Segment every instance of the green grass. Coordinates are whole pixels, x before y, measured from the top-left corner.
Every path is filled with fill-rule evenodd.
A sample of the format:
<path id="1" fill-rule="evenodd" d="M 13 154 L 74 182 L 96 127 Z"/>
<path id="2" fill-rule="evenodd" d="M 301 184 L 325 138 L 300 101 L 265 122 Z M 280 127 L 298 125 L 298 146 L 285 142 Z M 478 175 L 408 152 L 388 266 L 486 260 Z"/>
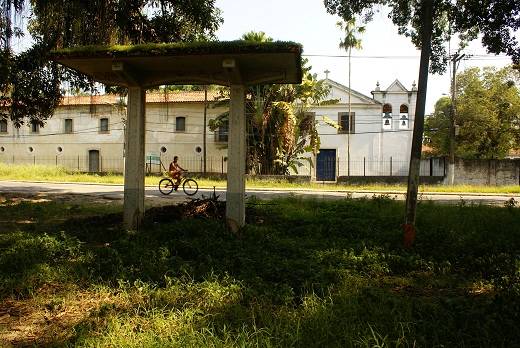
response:
<path id="1" fill-rule="evenodd" d="M 253 197 L 247 204 L 248 222 L 238 238 L 231 237 L 221 219 L 191 219 L 182 220 L 145 218 L 140 231 L 125 231 L 121 224 L 120 205 L 95 205 L 60 202 L 21 203 L 7 202 L 0 206 L 0 221 L 19 224 L 0 235 L 0 308 L 22 308 L 13 322 L 32 324 L 32 334 L 16 343 L 25 346 L 117 347 L 513 347 L 520 339 L 518 316 L 520 309 L 520 209 L 514 203 L 503 207 L 463 204 L 443 205 L 428 201 L 419 203 L 414 247 L 403 249 L 401 231 L 405 205 L 382 194 L 371 198 L 330 201 L 290 197 L 266 201 Z M 10 327 L 3 321 L 0 340 Z M 36 318 L 46 318 L 39 326 Z"/>
<path id="2" fill-rule="evenodd" d="M 101 175 L 80 173 L 68 170 L 62 167 L 30 165 L 31 166 L 11 165 L 0 163 L 0 180 L 26 180 L 49 181 L 74 182 L 92 182 L 112 184 L 123 184 L 124 180 L 123 176 L 119 174 L 111 174 Z M 357 185 L 329 184 L 311 183 L 305 184 L 291 183 L 286 180 L 260 180 L 252 178 L 248 178 L 245 185 L 250 188 L 267 188 L 333 190 L 359 191 L 363 190 L 370 191 L 399 192 L 406 192 L 406 186 L 402 185 L 368 184 Z M 520 186 L 483 186 L 461 185 L 453 186 L 435 185 L 431 186 L 421 185 L 419 189 L 420 192 L 466 192 L 473 193 L 477 192 L 484 193 L 520 193 Z M 213 178 L 203 178 L 197 175 L 196 179 L 201 187 L 226 187 L 226 181 Z M 157 185 L 160 177 L 154 175 L 150 175 L 145 178 L 145 185 Z"/>

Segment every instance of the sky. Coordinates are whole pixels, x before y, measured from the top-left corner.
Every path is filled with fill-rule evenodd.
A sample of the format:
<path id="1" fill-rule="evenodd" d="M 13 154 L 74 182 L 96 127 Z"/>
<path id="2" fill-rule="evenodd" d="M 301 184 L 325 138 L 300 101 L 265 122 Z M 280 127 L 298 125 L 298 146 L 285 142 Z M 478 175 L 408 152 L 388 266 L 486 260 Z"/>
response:
<path id="1" fill-rule="evenodd" d="M 216 0 L 216 6 L 222 10 L 223 23 L 216 34 L 220 41 L 228 41 L 240 39 L 243 34 L 252 31 L 263 32 L 276 41 L 291 41 L 302 44 L 304 56 L 312 67 L 311 73 L 317 74 L 318 79 L 324 79 L 326 70 L 330 71 L 329 78 L 348 87 L 348 56 L 346 51 L 338 47 L 344 33 L 336 25 L 340 18 L 327 13 L 322 0 Z M 373 21 L 365 25 L 366 32 L 358 35 L 362 42 L 362 50 L 352 50 L 350 88 L 370 97 L 378 81 L 382 90 L 388 88 L 397 78 L 409 91 L 414 83 L 418 82 L 420 51 L 416 49 L 409 39 L 397 34 L 397 29 L 387 17 L 386 13 L 375 14 Z M 457 68 L 457 73 L 471 67 L 495 66 L 499 69 L 512 63 L 508 56 L 487 55 L 479 40 L 475 40 L 462 53 L 473 58 L 461 60 Z M 451 85 L 450 66 L 443 76 L 429 74 L 426 107 L 426 114 L 433 112 L 435 103 L 444 94 L 449 94 Z M 447 48 L 452 54 L 458 49 L 457 45 L 455 41 Z"/>

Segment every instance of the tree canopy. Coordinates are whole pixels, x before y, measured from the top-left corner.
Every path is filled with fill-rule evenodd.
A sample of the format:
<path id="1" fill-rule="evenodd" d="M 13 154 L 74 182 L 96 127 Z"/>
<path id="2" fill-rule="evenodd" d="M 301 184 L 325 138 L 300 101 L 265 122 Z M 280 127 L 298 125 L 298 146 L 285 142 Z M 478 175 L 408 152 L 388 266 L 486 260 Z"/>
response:
<path id="1" fill-rule="evenodd" d="M 384 5 L 390 8 L 389 18 L 397 27 L 399 34 L 407 36 L 417 48 L 423 48 L 423 41 L 421 35 L 424 24 L 422 20 L 428 1 L 433 5 L 431 50 L 430 61 L 430 71 L 434 73 L 443 73 L 446 69 L 449 55 L 444 44 L 455 34 L 465 42 L 478 38 L 480 33 L 483 46 L 487 48 L 489 53 L 497 54 L 504 53 L 511 57 L 514 63 L 520 63 L 520 47 L 514 33 L 520 29 L 520 8 L 518 0 L 412 0 L 408 1 L 394 0 L 323 0 L 328 13 L 337 14 L 346 21 L 359 17 L 366 22 L 370 21 L 376 13 L 380 11 Z"/>
<path id="2" fill-rule="evenodd" d="M 478 68 L 470 68 L 457 75 L 457 97 L 456 110 L 458 129 L 456 155 L 461 158 L 503 158 L 509 155 L 510 150 L 520 150 L 520 94 L 517 82 L 517 75 L 510 66 L 499 70 L 493 67 L 487 67 L 482 70 Z M 433 155 L 446 156 L 449 152 L 449 116 L 451 105 L 451 98 L 443 97 L 437 101 L 433 114 L 426 119 L 426 130 Z"/>
<path id="3" fill-rule="evenodd" d="M 2 2 L 0 17 L 0 66 L 2 73 L 0 84 L 0 105 L 3 111 L 2 117 L 8 117 L 18 126 L 28 122 L 43 125 L 46 119 L 51 117 L 62 96 L 61 83 L 66 80 L 75 88 L 89 88 L 93 85 L 83 77 L 47 61 L 45 54 L 51 50 L 82 45 L 109 45 L 122 44 L 187 42 L 214 39 L 214 35 L 223 20 L 220 16 L 220 10 L 215 7 L 215 0 L 184 1 L 180 0 L 95 0 L 91 1 L 75 0 L 8 0 Z M 21 39 L 25 28 L 32 38 L 32 46 L 20 53 L 15 53 L 10 45 L 13 38 Z M 28 17 L 28 27 L 19 24 L 22 17 Z"/>

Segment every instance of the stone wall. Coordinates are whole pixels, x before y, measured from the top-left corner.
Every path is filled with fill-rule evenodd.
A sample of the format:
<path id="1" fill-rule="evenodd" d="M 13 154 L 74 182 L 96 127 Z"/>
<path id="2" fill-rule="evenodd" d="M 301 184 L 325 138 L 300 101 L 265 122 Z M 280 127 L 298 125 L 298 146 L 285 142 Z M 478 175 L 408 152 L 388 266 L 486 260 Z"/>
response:
<path id="1" fill-rule="evenodd" d="M 520 185 L 520 180 L 519 170 L 520 166 L 520 159 L 484 160 L 470 160 L 456 159 L 455 166 L 455 184 L 459 185 L 462 184 L 492 186 L 501 186 Z"/>

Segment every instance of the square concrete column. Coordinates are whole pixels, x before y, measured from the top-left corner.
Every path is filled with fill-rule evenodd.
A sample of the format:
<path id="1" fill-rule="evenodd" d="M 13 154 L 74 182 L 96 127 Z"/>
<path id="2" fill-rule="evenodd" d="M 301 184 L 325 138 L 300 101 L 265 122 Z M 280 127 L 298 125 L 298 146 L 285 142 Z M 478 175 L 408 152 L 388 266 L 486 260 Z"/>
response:
<path id="1" fill-rule="evenodd" d="M 145 89 L 140 87 L 128 87 L 128 100 L 125 141 L 126 142 L 125 151 L 126 155 L 125 160 L 124 191 L 124 225 L 126 229 L 133 230 L 138 229 L 144 214 L 145 160 L 145 106 L 146 98 Z"/>
<path id="2" fill-rule="evenodd" d="M 246 118 L 245 95 L 245 87 L 241 85 L 231 85 L 230 90 L 229 132 L 228 137 L 228 159 L 227 182 L 226 205 L 226 215 L 228 227 L 235 232 L 245 224 L 245 179 L 246 157 Z"/>

